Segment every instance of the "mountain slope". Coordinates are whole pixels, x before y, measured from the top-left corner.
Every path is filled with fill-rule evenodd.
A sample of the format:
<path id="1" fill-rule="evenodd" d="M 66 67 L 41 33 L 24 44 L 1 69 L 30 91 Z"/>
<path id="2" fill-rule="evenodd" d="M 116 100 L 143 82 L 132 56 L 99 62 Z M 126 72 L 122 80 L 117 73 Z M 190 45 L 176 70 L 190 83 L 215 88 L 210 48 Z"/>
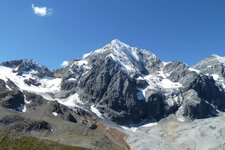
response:
<path id="1" fill-rule="evenodd" d="M 19 134 L 14 134 L 16 133 L 11 134 L 6 132 L 0 132 L 0 138 L 1 136 L 0 143 L 0 149 L 5 150 L 9 149 L 26 150 L 47 150 L 52 149 L 69 150 L 88 150 L 88 149 L 77 147 L 75 147 L 63 145 L 53 142 L 45 140 L 40 140 L 36 138 L 24 136 Z"/>

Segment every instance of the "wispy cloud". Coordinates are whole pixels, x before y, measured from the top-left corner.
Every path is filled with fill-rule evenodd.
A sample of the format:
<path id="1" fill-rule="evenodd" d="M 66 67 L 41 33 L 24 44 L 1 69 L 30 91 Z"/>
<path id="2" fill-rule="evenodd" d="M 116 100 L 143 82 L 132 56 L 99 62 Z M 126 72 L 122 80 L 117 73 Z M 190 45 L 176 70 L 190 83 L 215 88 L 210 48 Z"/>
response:
<path id="1" fill-rule="evenodd" d="M 40 7 L 36 6 L 33 4 L 32 3 L 32 8 L 35 15 L 36 13 L 36 15 L 44 17 L 44 16 L 48 16 L 52 15 L 53 9 L 52 8 L 48 8 L 44 6 L 45 7 Z"/>

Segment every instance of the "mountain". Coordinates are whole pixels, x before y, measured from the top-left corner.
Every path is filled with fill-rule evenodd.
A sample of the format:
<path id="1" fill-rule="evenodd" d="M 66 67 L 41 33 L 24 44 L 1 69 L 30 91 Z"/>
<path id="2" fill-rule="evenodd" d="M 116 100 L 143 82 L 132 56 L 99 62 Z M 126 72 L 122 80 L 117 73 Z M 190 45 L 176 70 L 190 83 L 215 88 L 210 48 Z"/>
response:
<path id="1" fill-rule="evenodd" d="M 52 70 L 31 60 L 19 60 L 3 62 L 0 65 L 0 130 L 15 131 L 27 135 L 59 142 L 66 145 L 79 146 L 94 149 L 128 149 L 133 148 L 125 138 L 126 134 L 134 137 L 133 132 L 137 130 L 142 134 L 142 128 L 151 127 L 157 122 L 160 124 L 165 120 L 176 120 L 177 124 L 186 123 L 190 125 L 194 122 L 204 118 L 220 117 L 225 110 L 225 58 L 215 55 L 210 56 L 204 59 L 192 67 L 190 67 L 179 61 L 164 62 L 147 50 L 130 46 L 118 40 L 113 40 L 108 44 L 101 48 L 84 55 L 83 58 L 63 62 L 63 67 L 55 70 Z M 158 125 L 152 129 L 152 132 L 159 129 L 161 125 Z M 161 142 L 166 139 L 158 138 L 155 142 Z M 162 125 L 164 126 L 171 121 L 167 121 Z M 168 146 L 169 150 L 176 148 Z M 134 136 L 139 137 L 139 133 Z"/>
<path id="2" fill-rule="evenodd" d="M 225 87 L 225 57 L 221 57 L 217 55 L 214 54 L 204 59 L 195 65 L 194 68 L 198 69 L 199 70 L 205 74 L 209 76 L 212 76 L 215 81 L 224 89 Z"/>
<path id="3" fill-rule="evenodd" d="M 65 73 L 62 77 L 62 83 L 61 90 L 70 95 L 76 93 L 78 93 L 82 101 L 88 105 L 94 105 L 103 116 L 119 124 L 126 124 L 137 123 L 143 120 L 150 119 L 154 119 L 158 120 L 176 112 L 179 118 L 184 119 L 204 118 L 204 117 L 216 115 L 217 110 L 224 110 L 225 106 L 225 94 L 215 83 L 214 79 L 199 71 L 189 67 L 181 62 L 177 61 L 169 62 L 167 63 L 162 61 L 153 54 L 146 50 L 128 46 L 118 40 L 114 40 L 102 48 L 94 51 L 88 54 L 84 55 L 83 59 L 71 61 L 61 70 Z"/>

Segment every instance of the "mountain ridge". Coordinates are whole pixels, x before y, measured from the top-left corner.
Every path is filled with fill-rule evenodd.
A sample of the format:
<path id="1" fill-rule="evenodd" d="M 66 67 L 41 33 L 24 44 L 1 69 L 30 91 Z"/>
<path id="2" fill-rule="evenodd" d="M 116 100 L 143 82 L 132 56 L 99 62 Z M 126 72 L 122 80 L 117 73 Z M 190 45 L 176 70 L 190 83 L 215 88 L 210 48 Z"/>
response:
<path id="1" fill-rule="evenodd" d="M 146 112 L 151 113 L 150 118 L 161 118 L 160 115 L 164 116 L 170 114 L 171 109 L 178 109 L 182 104 L 175 99 L 179 98 L 179 91 L 182 89 L 184 91 L 189 88 L 193 82 L 190 77 L 202 80 L 210 80 L 210 77 L 206 77 L 202 78 L 200 71 L 196 70 L 198 67 L 191 68 L 179 61 L 174 61 L 166 63 L 162 61 L 153 54 L 145 49 L 141 49 L 134 47 L 132 47 L 116 39 L 102 48 L 101 48 L 84 55 L 82 59 L 76 59 L 68 62 L 63 65 L 65 66 L 57 70 L 62 70 L 61 75 L 61 82 L 58 78 L 58 89 L 53 94 L 57 97 L 64 97 L 69 101 L 71 97 L 76 99 L 82 103 L 87 103 L 96 105 L 100 110 L 100 112 L 104 113 L 103 109 L 109 109 L 105 116 L 109 117 L 120 116 L 128 117 L 129 115 L 135 116 L 136 107 L 139 109 L 144 109 L 141 116 L 136 116 L 137 120 L 141 118 L 146 119 L 148 118 Z M 22 75 L 32 71 L 31 77 L 28 77 L 25 84 L 28 84 L 27 90 L 30 84 L 31 85 L 39 87 L 42 83 L 36 81 L 44 77 L 52 78 L 54 81 L 54 75 L 59 74 L 37 63 L 32 60 L 17 60 L 19 61 L 3 62 L 2 66 L 14 67 L 17 63 L 17 70 L 12 70 L 20 75 Z M 115 96 L 111 94 L 111 98 L 103 95 L 107 93 L 109 94 L 112 89 L 116 90 L 120 96 L 115 97 L 115 105 L 114 107 L 112 101 L 110 106 L 101 103 L 105 100 L 108 104 L 108 100 Z M 151 101 L 152 96 L 162 100 L 156 100 L 157 104 L 154 105 L 154 111 L 148 112 L 149 108 L 147 109 L 145 105 L 149 103 L 148 98 Z M 87 85 L 89 79 L 93 77 L 93 83 L 95 79 L 102 79 L 102 83 L 98 83 Z M 119 82 L 126 83 L 128 87 L 118 84 L 116 85 L 110 82 L 114 77 L 116 73 L 115 82 Z M 114 88 L 110 87 L 109 92 L 99 87 L 109 87 L 111 83 Z M 99 84 L 98 92 L 96 89 L 92 89 L 92 93 L 89 92 L 91 87 L 94 87 Z M 209 56 L 215 58 L 221 62 L 222 58 L 216 55 Z M 124 90 L 128 90 L 127 92 L 121 93 L 117 90 L 122 88 Z M 120 104 L 118 104 L 117 99 L 121 97 Z M 188 79 L 183 79 L 186 75 Z M 169 105 L 167 106 L 163 106 L 163 109 L 161 105 Z M 43 86 L 47 84 L 43 82 Z M 183 85 L 188 86 L 189 87 L 183 87 Z M 129 102 L 125 101 L 129 98 Z M 175 105 L 170 103 L 176 103 L 176 106 Z M 150 109 L 152 104 L 149 104 Z M 86 100 L 79 100 L 81 99 L 88 99 Z M 95 73 L 94 77 L 91 76 Z M 103 81 L 102 78 L 106 78 Z M 86 86 L 89 86 L 87 90 Z M 79 92 L 81 92 L 81 97 L 79 93 Z M 128 112 L 124 112 L 125 109 Z M 155 114 L 154 112 L 159 112 Z"/>
<path id="2" fill-rule="evenodd" d="M 70 127 L 71 124 L 95 134 L 102 125 L 101 124 L 116 126 L 137 127 L 144 127 L 147 123 L 159 122 L 172 116 L 179 122 L 187 122 L 199 119 L 214 117 L 225 111 L 225 58 L 217 55 L 212 55 L 204 59 L 192 67 L 191 67 L 180 61 L 165 62 L 161 60 L 154 54 L 145 49 L 132 47 L 118 40 L 114 40 L 101 48 L 84 55 L 82 59 L 76 59 L 64 62 L 62 67 L 56 70 L 52 70 L 31 60 L 20 60 L 4 62 L 0 64 L 0 111 L 7 112 L 12 115 L 17 115 L 21 116 L 0 116 L 0 125 L 6 126 L 7 130 L 13 130 L 38 133 L 51 135 L 61 124 L 65 124 Z M 56 125 L 54 122 L 54 117 L 60 123 Z M 92 141 L 89 143 L 89 148 L 93 147 Z M 42 118 L 48 118 L 43 123 Z M 27 127 L 23 122 L 28 122 Z"/>

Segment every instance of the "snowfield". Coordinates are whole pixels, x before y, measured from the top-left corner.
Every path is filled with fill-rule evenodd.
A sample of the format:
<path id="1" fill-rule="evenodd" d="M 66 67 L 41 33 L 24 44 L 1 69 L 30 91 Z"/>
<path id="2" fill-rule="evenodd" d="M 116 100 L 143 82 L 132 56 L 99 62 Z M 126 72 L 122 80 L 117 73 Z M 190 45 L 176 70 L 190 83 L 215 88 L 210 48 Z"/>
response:
<path id="1" fill-rule="evenodd" d="M 74 106 L 80 107 L 76 104 L 82 104 L 82 102 L 80 101 L 78 93 L 76 93 L 72 95 L 67 98 L 62 99 L 64 98 L 59 99 L 57 98 L 53 98 L 52 95 L 53 94 L 60 91 L 61 78 L 51 78 L 47 77 L 42 79 L 39 78 L 34 75 L 34 71 L 31 71 L 27 73 L 25 73 L 21 76 L 14 73 L 12 68 L 9 68 L 4 66 L 0 66 L 0 79 L 5 80 L 3 81 L 7 82 L 9 78 L 12 82 L 14 82 L 17 87 L 22 91 L 28 91 L 32 93 L 35 93 L 40 95 L 47 100 L 56 101 L 57 101 L 60 103 L 69 107 L 76 107 Z M 33 79 L 39 82 L 40 84 L 39 86 L 29 85 L 28 85 L 23 81 L 27 79 Z M 22 111 L 20 112 L 25 112 L 26 110 L 26 106 L 20 106 L 22 107 L 18 109 Z M 26 100 L 26 96 L 25 98 L 25 103 L 29 104 L 31 101 Z M 7 88 L 11 90 L 10 87 Z"/>
<path id="2" fill-rule="evenodd" d="M 61 80 L 60 78 L 48 78 L 40 79 L 35 76 L 32 71 L 28 73 L 26 73 L 21 76 L 20 76 L 15 73 L 14 73 L 12 68 L 4 67 L 5 66 L 0 66 L 0 79 L 5 80 L 3 81 L 7 82 L 9 78 L 12 82 L 14 82 L 20 89 L 21 90 L 28 91 L 38 93 L 55 92 L 59 91 L 60 90 L 60 86 Z M 32 79 L 36 80 L 41 84 L 40 86 L 28 85 L 23 81 L 26 79 Z"/>

